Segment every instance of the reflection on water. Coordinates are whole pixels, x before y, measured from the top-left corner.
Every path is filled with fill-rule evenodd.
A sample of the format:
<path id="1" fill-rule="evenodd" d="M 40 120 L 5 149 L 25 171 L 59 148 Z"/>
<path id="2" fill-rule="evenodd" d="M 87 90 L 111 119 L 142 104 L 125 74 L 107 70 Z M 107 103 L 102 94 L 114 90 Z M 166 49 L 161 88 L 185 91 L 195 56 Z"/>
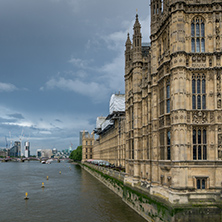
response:
<path id="1" fill-rule="evenodd" d="M 93 222 L 101 222 L 105 221 L 110 222 L 141 222 L 146 221 L 126 205 L 120 198 L 87 172 L 82 169 L 78 166 L 67 163 L 40 164 L 39 162 L 32 161 L 23 163 L 15 162 L 0 163 L 0 188 L 1 192 L 0 211 L 0 221 L 21 221 L 42 222 L 69 221 L 84 222 L 88 221 Z M 29 200 L 23 200 L 27 191 Z M 41 188 L 43 181 L 46 188 Z M 48 175 L 49 180 L 46 179 Z"/>

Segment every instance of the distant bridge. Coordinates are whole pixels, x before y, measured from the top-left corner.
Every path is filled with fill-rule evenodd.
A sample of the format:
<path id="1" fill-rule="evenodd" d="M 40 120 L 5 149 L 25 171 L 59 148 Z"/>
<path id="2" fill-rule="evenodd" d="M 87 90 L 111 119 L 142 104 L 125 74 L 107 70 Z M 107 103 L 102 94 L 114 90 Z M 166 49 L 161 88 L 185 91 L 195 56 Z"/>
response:
<path id="1" fill-rule="evenodd" d="M 11 157 L 7 157 L 5 158 L 0 158 L 0 161 L 3 162 L 7 162 L 12 161 L 17 162 L 32 161 L 40 161 L 44 160 L 45 161 L 49 159 L 54 160 L 56 160 L 57 162 L 58 158 L 46 158 L 42 157 L 44 158 L 30 157 L 27 158 L 23 157 L 25 158 Z M 65 158 L 61 159 L 58 159 L 62 161 L 63 160 L 69 160 L 69 158 Z"/>

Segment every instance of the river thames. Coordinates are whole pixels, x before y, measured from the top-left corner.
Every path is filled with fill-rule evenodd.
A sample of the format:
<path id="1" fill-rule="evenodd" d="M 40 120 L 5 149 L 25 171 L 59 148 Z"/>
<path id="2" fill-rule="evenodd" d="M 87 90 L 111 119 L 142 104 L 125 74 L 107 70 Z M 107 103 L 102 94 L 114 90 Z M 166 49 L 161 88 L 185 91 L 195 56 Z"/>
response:
<path id="1" fill-rule="evenodd" d="M 80 222 L 104 222 L 142 222 L 146 221 L 124 203 L 119 197 L 91 175 L 80 167 L 66 162 L 47 164 L 42 164 L 36 161 L 28 162 L 14 162 L 0 163 L 0 187 L 1 191 L 0 212 L 0 222 L 10 221 L 49 222 L 67 222 L 71 221 Z M 29 200 L 24 200 L 26 191 L 28 194 Z M 41 188 L 43 182 L 46 188 Z M 49 179 L 47 181 L 47 175 Z"/>

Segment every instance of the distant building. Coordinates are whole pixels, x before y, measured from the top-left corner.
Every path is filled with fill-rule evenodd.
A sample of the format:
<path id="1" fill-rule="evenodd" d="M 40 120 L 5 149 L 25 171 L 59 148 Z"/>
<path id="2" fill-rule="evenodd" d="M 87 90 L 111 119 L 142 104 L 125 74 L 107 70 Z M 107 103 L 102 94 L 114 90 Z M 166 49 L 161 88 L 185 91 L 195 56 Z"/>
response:
<path id="1" fill-rule="evenodd" d="M 92 159 L 93 157 L 93 150 L 94 140 L 95 142 L 94 138 L 94 134 L 90 135 L 88 132 L 87 136 L 83 130 L 82 139 L 83 139 L 82 144 L 82 160 L 83 162 L 89 159 Z"/>
<path id="2" fill-rule="evenodd" d="M 82 142 L 83 132 L 85 133 L 85 136 L 89 135 L 89 132 L 88 131 L 84 131 L 80 131 L 79 136 L 79 146 L 83 145 L 82 144 Z"/>
<path id="3" fill-rule="evenodd" d="M 9 156 L 9 149 L 5 148 L 7 149 L 1 149 L 0 151 L 0 155 L 1 157 L 5 157 Z"/>
<path id="4" fill-rule="evenodd" d="M 96 123 L 96 127 L 94 131 L 99 137 L 95 140 L 87 136 L 84 138 L 83 136 L 83 142 L 82 157 L 83 161 L 90 159 L 100 159 L 108 161 L 113 164 L 117 166 L 125 166 L 125 146 L 126 148 L 125 141 L 125 94 L 113 94 L 110 99 L 109 108 L 109 115 L 106 117 L 97 117 Z M 93 155 L 89 154 L 90 149 Z M 94 146 L 89 146 L 92 145 Z"/>
<path id="5" fill-rule="evenodd" d="M 39 158 L 41 158 L 41 154 L 42 150 L 41 149 L 37 149 L 36 153 L 36 157 Z"/>
<path id="6" fill-rule="evenodd" d="M 53 151 L 50 149 L 38 149 L 37 152 L 36 156 L 39 158 L 51 158 L 53 154 Z"/>
<path id="7" fill-rule="evenodd" d="M 26 158 L 30 157 L 30 142 L 25 142 L 24 148 L 25 152 L 25 156 Z"/>
<path id="8" fill-rule="evenodd" d="M 54 155 L 58 152 L 56 148 L 53 148 L 52 152 Z"/>
<path id="9" fill-rule="evenodd" d="M 14 144 L 14 146 L 10 148 L 9 152 L 9 156 L 17 157 L 21 156 L 21 145 L 20 141 L 15 141 Z"/>
<path id="10" fill-rule="evenodd" d="M 41 157 L 50 158 L 52 158 L 50 157 L 54 154 L 52 154 L 52 150 L 50 149 L 44 149 L 43 151 L 42 149 L 41 155 L 42 153 Z"/>

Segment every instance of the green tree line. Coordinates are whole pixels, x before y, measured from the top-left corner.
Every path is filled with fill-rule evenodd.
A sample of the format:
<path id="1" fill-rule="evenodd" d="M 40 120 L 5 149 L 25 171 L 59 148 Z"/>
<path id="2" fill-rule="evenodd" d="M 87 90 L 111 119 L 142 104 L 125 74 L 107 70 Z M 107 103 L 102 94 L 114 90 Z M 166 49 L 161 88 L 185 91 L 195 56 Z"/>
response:
<path id="1" fill-rule="evenodd" d="M 82 159 L 82 146 L 78 146 L 75 150 L 72 151 L 69 157 L 69 158 L 74 160 L 75 161 L 81 161 Z"/>

